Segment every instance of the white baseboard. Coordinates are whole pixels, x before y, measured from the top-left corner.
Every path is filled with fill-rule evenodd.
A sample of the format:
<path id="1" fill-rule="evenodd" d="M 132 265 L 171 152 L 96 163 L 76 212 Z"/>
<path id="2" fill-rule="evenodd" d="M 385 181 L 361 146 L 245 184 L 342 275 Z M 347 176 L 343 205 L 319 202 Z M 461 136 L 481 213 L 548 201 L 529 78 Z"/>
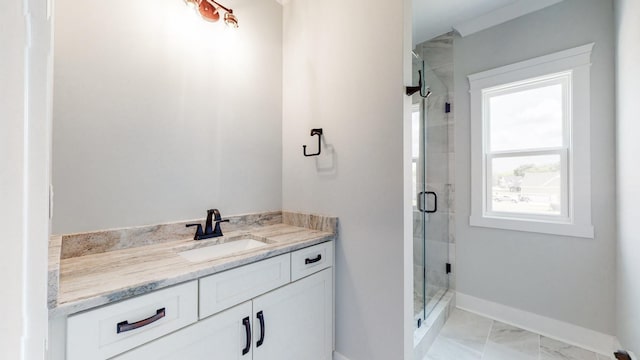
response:
<path id="1" fill-rule="evenodd" d="M 456 297 L 456 303 L 458 308 L 487 317 L 567 343 L 576 346 L 605 355 L 610 357 L 617 348 L 618 341 L 614 336 L 602 333 L 565 322 L 514 308 L 504 305 L 457 292 Z"/>
<path id="2" fill-rule="evenodd" d="M 341 354 L 336 351 L 334 351 L 333 354 L 333 360 L 349 360 L 348 358 Z"/>

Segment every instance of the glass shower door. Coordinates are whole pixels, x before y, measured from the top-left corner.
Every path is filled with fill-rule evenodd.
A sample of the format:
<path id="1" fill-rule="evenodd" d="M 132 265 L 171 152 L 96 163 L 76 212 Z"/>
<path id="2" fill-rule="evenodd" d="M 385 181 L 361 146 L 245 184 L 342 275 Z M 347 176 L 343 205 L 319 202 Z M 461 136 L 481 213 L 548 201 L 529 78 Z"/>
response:
<path id="1" fill-rule="evenodd" d="M 448 91 L 422 58 L 415 56 L 413 62 L 414 84 L 423 83 L 423 90 L 412 95 L 412 148 L 413 182 L 413 230 L 414 252 L 414 311 L 417 327 L 425 319 L 444 295 L 449 286 L 447 269 L 448 255 L 448 236 L 449 228 L 446 195 L 448 191 L 448 153 L 446 104 L 448 100 Z"/>

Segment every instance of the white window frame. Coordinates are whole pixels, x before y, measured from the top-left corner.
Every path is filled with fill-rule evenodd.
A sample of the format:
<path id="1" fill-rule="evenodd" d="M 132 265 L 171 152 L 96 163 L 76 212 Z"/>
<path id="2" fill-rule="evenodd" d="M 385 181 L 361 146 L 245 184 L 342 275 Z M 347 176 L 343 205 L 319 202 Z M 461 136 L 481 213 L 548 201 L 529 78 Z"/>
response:
<path id="1" fill-rule="evenodd" d="M 590 76 L 591 56 L 594 43 L 586 45 L 479 73 L 469 75 L 471 103 L 471 206 L 470 225 L 484 227 L 578 237 L 593 238 L 594 230 L 591 222 L 590 139 Z M 486 176 L 490 171 L 491 158 L 516 154 L 515 151 L 488 153 L 488 121 L 483 104 L 485 94 L 516 86 L 532 82 L 549 80 L 560 75 L 568 75 L 569 82 L 566 86 L 569 99 L 565 103 L 568 107 L 563 113 L 563 146 L 544 150 L 523 150 L 517 155 L 559 154 L 563 163 L 562 182 L 564 199 L 559 216 L 496 212 L 491 211 L 487 200 L 492 192 Z"/>

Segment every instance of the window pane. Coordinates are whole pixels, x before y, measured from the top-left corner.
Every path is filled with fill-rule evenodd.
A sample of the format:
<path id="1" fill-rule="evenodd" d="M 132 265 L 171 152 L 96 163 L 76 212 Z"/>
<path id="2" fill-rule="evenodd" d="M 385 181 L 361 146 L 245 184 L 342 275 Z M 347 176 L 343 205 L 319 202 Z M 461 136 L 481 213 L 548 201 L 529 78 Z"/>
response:
<path id="1" fill-rule="evenodd" d="M 562 192 L 561 165 L 561 158 L 559 154 L 537 156 L 493 158 L 491 162 L 491 189 L 491 198 L 489 202 L 492 211 L 497 212 L 526 213 L 544 215 L 560 215 L 563 196 Z"/>
<path id="2" fill-rule="evenodd" d="M 528 149 L 563 146 L 562 132 L 563 124 L 563 93 L 561 84 L 546 86 L 494 96 L 489 95 L 488 103 L 484 106 L 489 106 L 490 146 L 490 151 Z"/>

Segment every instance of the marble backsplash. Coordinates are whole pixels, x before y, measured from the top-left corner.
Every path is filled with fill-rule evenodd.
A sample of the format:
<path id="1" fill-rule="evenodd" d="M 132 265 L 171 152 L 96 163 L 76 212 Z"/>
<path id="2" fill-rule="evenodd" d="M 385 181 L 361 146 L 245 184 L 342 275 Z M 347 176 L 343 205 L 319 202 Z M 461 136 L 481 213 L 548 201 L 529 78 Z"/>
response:
<path id="1" fill-rule="evenodd" d="M 76 257 L 135 247 L 161 243 L 178 239 L 184 239 L 194 237 L 195 227 L 188 228 L 184 225 L 191 223 L 200 223 L 204 226 L 205 219 L 199 219 L 162 224 L 116 229 L 64 235 L 62 236 L 61 253 L 61 259 Z M 231 231 L 241 228 L 246 229 L 256 226 L 262 226 L 282 223 L 282 215 L 281 211 L 225 217 L 222 219 L 229 219 L 229 223 L 220 223 L 223 231 Z"/>
<path id="2" fill-rule="evenodd" d="M 283 211 L 282 214 L 282 222 L 285 224 L 300 227 L 337 234 L 338 228 L 338 219 L 335 217 L 329 217 L 320 215 L 299 213 Z"/>
<path id="3" fill-rule="evenodd" d="M 195 232 L 195 227 L 188 228 L 184 225 L 191 223 L 200 223 L 204 226 L 205 219 L 195 219 L 197 220 L 184 221 L 162 224 L 107 230 L 64 235 L 60 236 L 60 259 L 64 259 L 124 249 L 155 244 L 181 239 L 192 238 Z M 251 228 L 284 223 L 289 225 L 333 233 L 337 233 L 337 218 L 319 215 L 277 211 L 224 217 L 230 221 L 220 224 L 223 232 L 239 230 L 250 230 Z"/>

